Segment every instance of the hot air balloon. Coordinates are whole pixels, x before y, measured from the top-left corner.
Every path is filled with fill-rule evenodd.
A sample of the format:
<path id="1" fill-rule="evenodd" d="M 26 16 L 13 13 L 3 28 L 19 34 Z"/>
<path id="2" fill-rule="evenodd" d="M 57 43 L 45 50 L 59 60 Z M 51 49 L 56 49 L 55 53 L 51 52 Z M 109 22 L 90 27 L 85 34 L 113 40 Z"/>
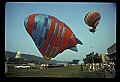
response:
<path id="1" fill-rule="evenodd" d="M 75 35 L 69 27 L 64 23 L 56 18 L 56 17 L 44 14 L 31 14 L 33 15 L 29 15 L 24 21 L 25 28 L 26 30 L 33 40 L 38 49 L 44 58 L 44 59 L 49 60 L 52 58 L 56 57 L 58 54 L 63 52 L 64 50 L 69 49 L 74 51 L 77 52 L 78 50 L 76 46 L 78 44 L 84 45 L 83 44 L 78 38 L 77 39 Z"/>
<path id="2" fill-rule="evenodd" d="M 91 12 L 90 12 L 86 14 L 84 19 L 85 23 L 89 26 L 89 31 L 93 33 L 96 31 L 96 28 L 100 21 L 101 17 L 100 13 L 99 12 L 95 12 L 93 11 Z"/>

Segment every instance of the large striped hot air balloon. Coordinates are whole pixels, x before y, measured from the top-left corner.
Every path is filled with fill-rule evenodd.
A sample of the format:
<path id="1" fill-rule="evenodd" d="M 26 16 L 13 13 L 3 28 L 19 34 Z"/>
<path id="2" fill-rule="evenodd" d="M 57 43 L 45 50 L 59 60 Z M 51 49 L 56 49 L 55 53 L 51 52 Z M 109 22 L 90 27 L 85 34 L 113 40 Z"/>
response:
<path id="1" fill-rule="evenodd" d="M 96 30 L 96 28 L 100 21 L 101 17 L 100 13 L 98 12 L 93 11 L 88 13 L 85 15 L 85 16 L 84 20 L 86 24 L 90 27 L 89 30 L 90 32 L 94 33 Z"/>
<path id="2" fill-rule="evenodd" d="M 69 27 L 64 23 L 53 16 L 48 15 L 44 14 L 33 14 L 29 16 L 24 20 L 24 22 L 25 28 L 30 36 L 31 36 L 35 44 L 40 52 L 44 58 L 44 59 L 49 60 L 52 58 L 56 57 L 58 54 L 63 52 L 64 50 L 69 49 L 70 49 L 77 52 L 78 50 L 76 46 L 78 42 L 78 44 L 83 44 L 80 40 L 76 38 L 76 37 Z M 68 55 L 67 53 L 66 55 Z"/>

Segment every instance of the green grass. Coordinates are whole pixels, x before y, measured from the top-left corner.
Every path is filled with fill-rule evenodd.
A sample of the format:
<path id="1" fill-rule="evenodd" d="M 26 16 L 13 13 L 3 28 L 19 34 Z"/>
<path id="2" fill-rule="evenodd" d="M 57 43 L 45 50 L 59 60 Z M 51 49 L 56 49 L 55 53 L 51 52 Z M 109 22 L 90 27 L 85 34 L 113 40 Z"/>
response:
<path id="1" fill-rule="evenodd" d="M 72 66 L 60 67 L 51 68 L 43 69 L 21 69 L 9 68 L 9 72 L 8 77 L 52 77 L 55 78 L 53 77 L 58 78 L 97 78 L 97 73 L 95 72 L 88 72 L 88 70 L 80 71 L 80 66 L 78 65 L 74 65 L 76 66 Z"/>

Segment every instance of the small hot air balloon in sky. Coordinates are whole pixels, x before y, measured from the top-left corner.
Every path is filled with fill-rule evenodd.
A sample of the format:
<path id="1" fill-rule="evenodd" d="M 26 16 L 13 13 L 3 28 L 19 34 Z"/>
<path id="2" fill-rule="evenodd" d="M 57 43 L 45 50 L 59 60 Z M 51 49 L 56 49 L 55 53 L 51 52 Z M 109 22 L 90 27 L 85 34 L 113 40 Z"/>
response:
<path id="1" fill-rule="evenodd" d="M 93 33 L 96 31 L 96 28 L 100 21 L 101 17 L 100 13 L 99 12 L 95 12 L 93 11 L 91 12 L 90 12 L 86 14 L 84 19 L 85 23 L 89 26 L 89 31 Z"/>
<path id="2" fill-rule="evenodd" d="M 29 35 L 30 35 L 38 49 L 44 58 L 44 59 L 49 60 L 52 58 L 56 57 L 60 52 L 61 54 L 64 50 L 68 49 L 78 52 L 78 50 L 76 46 L 78 44 L 84 45 L 83 44 L 78 38 L 77 39 L 75 35 L 69 27 L 64 23 L 53 16 L 48 15 L 44 14 L 33 14 L 26 17 L 26 19 L 24 21 L 25 28 L 27 31 Z"/>

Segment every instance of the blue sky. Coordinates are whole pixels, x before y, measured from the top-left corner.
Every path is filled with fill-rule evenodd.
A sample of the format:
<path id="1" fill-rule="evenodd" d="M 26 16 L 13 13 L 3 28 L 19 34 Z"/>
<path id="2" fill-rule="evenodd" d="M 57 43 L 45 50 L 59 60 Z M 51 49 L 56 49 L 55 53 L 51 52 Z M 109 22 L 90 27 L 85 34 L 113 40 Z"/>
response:
<path id="1" fill-rule="evenodd" d="M 37 13 L 41 13 L 50 15 L 54 16 L 65 23 L 69 26 L 76 36 L 78 38 L 83 42 L 83 45 L 77 45 L 78 51 L 79 52 L 75 52 L 68 49 L 64 51 L 60 54 L 51 60 L 68 61 L 75 59 L 83 60 L 81 59 L 85 58 L 86 54 L 91 52 L 94 51 L 100 54 L 104 54 L 107 53 L 107 48 L 111 46 L 114 43 L 116 43 L 116 4 L 114 3 L 101 2 L 97 3 L 97 2 L 92 3 L 84 2 L 30 2 L 7 2 L 5 5 L 5 49 L 6 51 L 10 51 L 17 52 L 20 48 L 21 52 L 21 53 L 34 55 L 42 57 L 41 53 L 39 51 L 35 45 L 32 39 L 28 34 L 24 26 L 24 21 L 27 16 L 33 14 Z M 98 28 L 97 26 L 97 30 L 94 35 L 87 29 L 89 29 L 87 25 L 85 24 L 84 19 L 85 15 L 91 11 L 96 11 L 100 13 L 101 14 L 101 18 Z"/>

